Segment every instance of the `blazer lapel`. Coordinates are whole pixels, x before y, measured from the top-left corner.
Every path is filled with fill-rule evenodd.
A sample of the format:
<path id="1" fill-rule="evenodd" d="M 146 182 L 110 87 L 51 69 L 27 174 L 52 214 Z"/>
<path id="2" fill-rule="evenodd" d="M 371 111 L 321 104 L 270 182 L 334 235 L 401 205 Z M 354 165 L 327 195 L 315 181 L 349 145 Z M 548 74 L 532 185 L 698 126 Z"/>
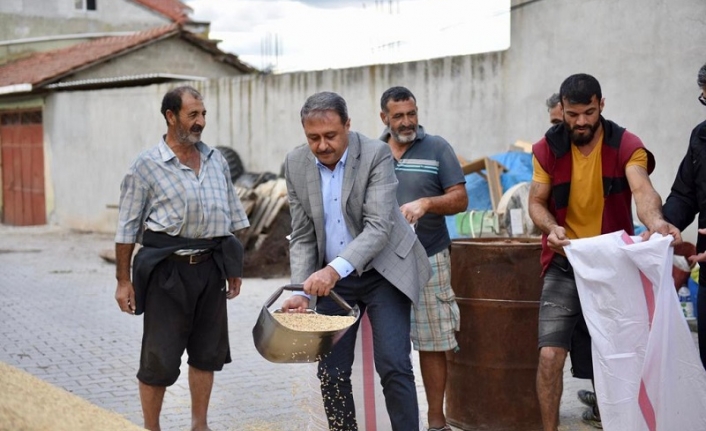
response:
<path id="1" fill-rule="evenodd" d="M 311 217 L 314 224 L 317 240 L 319 255 L 323 260 L 325 245 L 324 213 L 323 210 L 323 199 L 321 189 L 321 180 L 319 171 L 316 162 L 315 156 L 309 151 L 307 157 L 307 166 L 306 170 L 307 188 L 309 192 L 309 200 L 311 211 Z"/>
<path id="2" fill-rule="evenodd" d="M 361 145 L 358 134 L 354 132 L 349 132 L 349 138 L 348 155 L 345 168 L 342 189 L 342 200 L 341 202 L 343 214 L 346 214 L 345 207 L 353 187 L 360 162 L 361 149 Z"/>

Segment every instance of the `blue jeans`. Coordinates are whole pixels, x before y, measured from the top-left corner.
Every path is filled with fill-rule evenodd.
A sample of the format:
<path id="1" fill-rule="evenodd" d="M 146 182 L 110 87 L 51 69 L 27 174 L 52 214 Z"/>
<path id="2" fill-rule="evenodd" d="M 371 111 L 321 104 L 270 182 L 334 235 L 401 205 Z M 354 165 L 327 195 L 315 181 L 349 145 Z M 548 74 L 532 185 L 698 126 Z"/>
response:
<path id="1" fill-rule="evenodd" d="M 419 429 L 419 412 L 411 358 L 410 323 L 411 301 L 376 271 L 371 269 L 359 277 L 352 275 L 340 280 L 333 290 L 350 304 L 359 306 L 361 315 L 366 309 L 372 326 L 375 368 L 380 377 L 387 410 L 393 431 L 407 431 Z M 351 375 L 357 331 L 360 320 L 357 321 L 333 347 L 332 351 L 321 359 L 318 370 L 325 410 L 329 423 L 329 429 L 339 431 L 358 431 L 351 382 Z M 329 297 L 319 297 L 316 311 L 323 314 L 344 314 L 343 309 Z"/>

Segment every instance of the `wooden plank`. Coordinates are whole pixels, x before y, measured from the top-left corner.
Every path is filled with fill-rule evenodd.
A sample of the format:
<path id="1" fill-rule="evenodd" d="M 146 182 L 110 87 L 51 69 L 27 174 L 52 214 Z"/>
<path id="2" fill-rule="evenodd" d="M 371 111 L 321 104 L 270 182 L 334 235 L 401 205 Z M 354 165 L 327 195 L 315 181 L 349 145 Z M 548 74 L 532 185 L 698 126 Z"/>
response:
<path id="1" fill-rule="evenodd" d="M 253 236 L 258 235 L 262 232 L 264 225 L 265 220 L 268 219 L 271 212 L 274 206 L 277 202 L 276 200 L 269 197 L 264 197 L 263 207 L 264 207 L 261 213 L 259 218 L 256 222 L 254 227 Z"/>
<path id="2" fill-rule="evenodd" d="M 494 212 L 497 210 L 498 204 L 502 196 L 502 187 L 500 179 L 500 173 L 506 169 L 501 164 L 491 159 L 487 159 L 486 169 L 492 208 Z"/>
<path id="3" fill-rule="evenodd" d="M 532 145 L 534 144 L 525 141 L 519 140 L 518 140 L 512 145 L 518 149 L 526 153 L 531 153 L 532 151 Z"/>
<path id="4" fill-rule="evenodd" d="M 269 203 L 269 197 L 259 197 L 255 206 L 254 213 L 252 217 L 250 217 L 250 227 L 246 231 L 244 235 L 244 239 L 243 244 L 246 249 L 248 249 L 248 244 L 251 238 L 256 235 L 255 230 L 261 219 L 266 208 Z"/>
<path id="5" fill-rule="evenodd" d="M 274 221 L 279 214 L 282 208 L 287 201 L 287 196 L 281 196 L 276 200 L 276 204 L 265 221 L 264 225 L 264 229 L 268 229 Z"/>
<path id="6" fill-rule="evenodd" d="M 476 159 L 470 162 L 467 162 L 461 166 L 464 175 L 469 175 L 467 174 L 478 172 L 481 176 L 485 177 L 481 170 L 485 169 L 486 165 L 486 161 L 490 159 L 485 157 L 483 158 Z"/>

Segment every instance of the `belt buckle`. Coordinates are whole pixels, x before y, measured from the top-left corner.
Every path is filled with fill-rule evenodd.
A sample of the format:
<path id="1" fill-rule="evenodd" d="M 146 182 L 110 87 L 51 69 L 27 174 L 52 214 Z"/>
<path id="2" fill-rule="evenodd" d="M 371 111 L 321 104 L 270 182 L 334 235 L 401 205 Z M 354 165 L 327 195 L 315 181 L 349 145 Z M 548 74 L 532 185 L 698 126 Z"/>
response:
<path id="1" fill-rule="evenodd" d="M 191 254 L 193 255 L 189 255 L 189 264 L 191 265 L 200 263 L 199 262 L 199 260 L 197 259 L 199 255 L 197 254 Z"/>

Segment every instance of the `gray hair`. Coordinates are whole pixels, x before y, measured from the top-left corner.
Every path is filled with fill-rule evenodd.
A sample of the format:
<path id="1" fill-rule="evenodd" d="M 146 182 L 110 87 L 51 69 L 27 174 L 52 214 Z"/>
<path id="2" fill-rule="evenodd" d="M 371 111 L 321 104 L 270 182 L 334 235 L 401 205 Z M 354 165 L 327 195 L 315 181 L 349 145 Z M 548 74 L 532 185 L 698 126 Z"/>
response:
<path id="1" fill-rule="evenodd" d="M 333 92 L 319 92 L 309 97 L 301 109 L 300 114 L 302 125 L 307 118 L 329 111 L 333 111 L 337 113 L 341 120 L 342 124 L 345 124 L 348 120 L 347 106 L 345 100 L 339 95 Z"/>
<path id="2" fill-rule="evenodd" d="M 703 89 L 704 88 L 706 88 L 706 64 L 704 64 L 700 69 L 698 73 L 697 82 L 699 87 Z"/>
<path id="3" fill-rule="evenodd" d="M 545 101 L 548 111 L 555 107 L 555 106 L 561 102 L 561 99 L 559 93 L 554 93 Z"/>

